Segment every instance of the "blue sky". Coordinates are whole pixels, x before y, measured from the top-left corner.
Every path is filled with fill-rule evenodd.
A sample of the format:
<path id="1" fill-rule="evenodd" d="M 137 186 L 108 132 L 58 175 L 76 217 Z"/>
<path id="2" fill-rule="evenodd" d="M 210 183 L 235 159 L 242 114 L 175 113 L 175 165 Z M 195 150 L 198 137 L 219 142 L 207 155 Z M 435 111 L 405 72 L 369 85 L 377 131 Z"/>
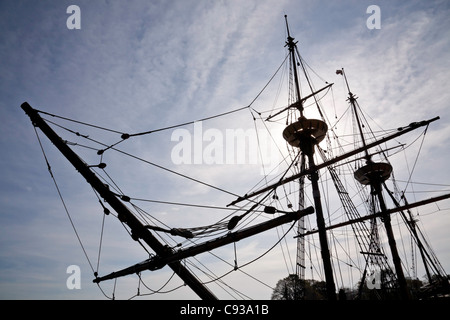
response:
<path id="1" fill-rule="evenodd" d="M 335 70 L 344 66 L 353 91 L 360 97 L 359 102 L 377 122 L 387 129 L 438 116 L 442 118 L 430 127 L 415 174 L 418 180 L 449 185 L 450 178 L 447 166 L 450 132 L 448 73 L 450 66 L 450 6 L 448 1 L 291 1 L 287 0 L 229 1 L 184 0 L 154 1 L 23 1 L 2 0 L 0 5 L 0 144 L 2 148 L 0 186 L 0 299 L 104 299 L 103 295 L 91 281 L 93 276 L 65 213 L 48 172 L 30 121 L 19 107 L 25 100 L 38 109 L 125 132 L 139 132 L 202 118 L 248 105 L 263 87 L 284 59 L 285 29 L 284 14 L 288 15 L 292 35 L 297 39 L 300 53 L 319 75 L 335 85 L 334 96 L 338 113 L 346 109 L 345 92 L 340 78 L 336 78 Z M 118 160 L 118 180 L 136 197 L 173 201 L 224 205 L 235 199 L 187 181 L 129 159 L 105 155 L 106 160 Z M 53 171 L 92 261 L 96 262 L 102 216 L 98 202 L 85 182 L 41 134 Z M 238 194 L 244 194 L 254 185 L 260 168 L 236 165 L 208 166 L 172 166 L 171 168 Z M 112 218 L 108 217 L 106 224 L 103 273 L 107 273 L 146 259 L 145 253 Z M 170 152 L 174 145 L 170 130 L 134 140 L 123 148 L 160 164 L 170 164 Z M 424 227 L 445 269 L 450 269 L 446 230 L 450 227 L 449 210 L 423 216 Z M 192 210 L 148 205 L 149 210 L 156 212 L 173 226 L 202 224 L 208 212 L 191 218 Z M 205 123 L 203 128 L 240 128 L 252 117 L 245 111 L 242 116 Z M 68 291 L 66 267 L 73 264 L 81 266 L 82 289 Z M 67 6 L 77 4 L 81 10 L 81 30 L 70 30 L 66 28 Z M 381 29 L 370 30 L 366 27 L 367 7 L 374 4 L 381 8 Z M 171 293 L 149 296 L 155 299 L 197 298 L 185 287 Z M 172 273 L 166 268 L 148 276 L 153 288 L 163 284 Z M 272 263 L 261 272 L 272 286 L 286 274 L 270 273 Z M 264 287 L 248 291 L 252 297 L 269 300 L 271 291 Z M 273 97 L 264 95 L 253 106 L 266 110 L 274 103 Z M 91 129 L 85 129 L 112 144 L 118 137 Z M 137 287 L 136 278 L 117 282 L 131 292 Z M 242 244 L 244 255 L 258 247 L 257 243 L 249 241 Z M 220 253 L 233 255 L 232 249 L 223 248 Z M 89 155 L 86 161 L 98 161 L 97 157 Z M 131 294 L 118 294 L 118 298 L 127 299 Z M 450 207 L 448 201 L 440 204 L 442 209 Z M 106 292 L 111 293 L 111 284 L 106 284 Z M 236 277 L 230 283 L 243 281 Z"/>

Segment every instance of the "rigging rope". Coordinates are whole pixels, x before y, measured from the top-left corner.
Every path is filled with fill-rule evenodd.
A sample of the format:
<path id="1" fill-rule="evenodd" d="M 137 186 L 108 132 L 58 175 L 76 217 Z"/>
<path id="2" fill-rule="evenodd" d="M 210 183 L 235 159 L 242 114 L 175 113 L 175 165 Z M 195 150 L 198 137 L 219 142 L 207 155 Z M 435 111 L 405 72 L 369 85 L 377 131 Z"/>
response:
<path id="1" fill-rule="evenodd" d="M 293 228 L 296 224 L 296 220 L 294 222 L 279 240 L 272 246 L 262 254 L 257 257 L 254 259 L 244 264 L 240 265 L 238 269 L 236 270 L 241 270 L 241 268 L 242 268 L 249 265 L 262 258 L 276 247 L 287 235 Z M 235 271 L 235 266 L 230 264 L 229 264 L 233 269 L 220 276 L 213 280 L 208 282 L 203 282 L 203 284 L 207 284 L 219 280 L 217 279 L 221 279 L 232 272 Z M 274 288 L 271 287 L 265 284 L 265 285 L 269 287 L 273 290 Z"/>
<path id="2" fill-rule="evenodd" d="M 420 145 L 419 150 L 415 159 L 412 170 L 411 171 L 407 182 L 405 187 L 403 191 L 403 193 L 405 192 L 409 184 L 418 161 L 419 156 L 421 152 L 425 138 L 428 128 L 429 125 L 427 125 L 424 130 L 423 132 L 423 136 Z"/>
<path id="3" fill-rule="evenodd" d="M 168 172 L 179 176 L 192 181 L 206 186 L 213 189 L 226 193 L 235 197 L 239 197 L 240 196 L 224 189 L 191 177 L 173 170 L 157 164 L 132 154 L 116 148 L 112 147 L 110 148 L 115 151 L 137 160 L 153 166 Z M 83 138 L 93 142 L 100 145 L 108 147 L 108 145 L 94 139 L 90 138 L 86 135 L 82 135 L 72 130 L 62 126 L 55 124 L 65 130 Z M 53 122 L 43 119 L 46 121 L 54 124 Z M 102 155 L 102 153 L 99 154 Z"/>
<path id="4" fill-rule="evenodd" d="M 36 127 L 33 128 L 35 132 L 42 152 L 50 175 L 56 188 L 58 194 L 63 206 L 66 213 L 80 245 L 85 256 L 94 274 L 95 271 L 86 251 L 79 235 L 73 221 L 66 205 L 60 190 L 53 173 L 46 154 L 38 134 Z"/>
<path id="5" fill-rule="evenodd" d="M 196 261 L 196 263 L 200 265 L 206 269 L 206 271 L 205 271 L 201 269 L 196 265 L 189 261 L 188 263 L 197 269 L 208 277 L 212 281 L 204 282 L 203 283 L 203 284 L 207 284 L 213 282 L 235 299 L 238 299 L 234 296 L 226 289 L 223 287 L 226 287 L 230 289 L 235 293 L 242 299 L 246 298 L 248 299 L 252 299 L 236 289 L 232 287 L 222 280 L 222 278 L 231 273 L 235 270 L 233 269 L 221 276 L 218 276 L 211 270 L 195 257 L 192 258 Z M 226 263 L 230 265 L 228 262 L 224 261 Z"/>
<path id="6" fill-rule="evenodd" d="M 135 296 L 143 296 L 150 295 L 158 293 L 162 293 L 163 294 L 172 292 L 183 286 L 184 286 L 184 284 L 177 287 L 173 289 L 166 291 L 162 291 L 162 289 L 166 287 L 173 278 L 176 273 L 174 271 L 172 274 L 168 279 L 159 289 L 155 290 L 151 289 L 150 287 L 146 285 L 144 281 L 142 279 L 140 271 L 139 273 L 137 273 L 138 279 L 139 277 L 138 285 L 143 284 L 145 288 L 146 288 L 152 293 L 143 294 L 139 294 L 139 287 L 138 290 L 138 294 Z M 130 298 L 131 299 L 135 297 Z"/>
<path id="7" fill-rule="evenodd" d="M 87 126 L 95 128 L 102 130 L 120 134 L 124 134 L 124 133 L 119 131 L 96 125 L 85 122 L 80 121 L 72 119 L 54 114 L 40 110 L 35 109 L 37 112 L 51 116 L 57 118 L 72 122 Z"/>
<path id="8" fill-rule="evenodd" d="M 74 122 L 83 125 L 114 133 L 121 134 L 122 140 L 115 143 L 106 148 L 109 149 L 123 141 L 131 137 L 140 136 L 162 131 L 192 124 L 196 122 L 205 121 L 220 117 L 241 111 L 247 109 L 253 109 L 256 113 L 257 111 L 252 108 L 253 103 L 257 100 L 274 78 L 284 64 L 289 55 L 288 54 L 272 76 L 260 91 L 250 103 L 249 105 L 242 107 L 218 114 L 199 119 L 165 127 L 131 134 L 116 130 L 96 125 L 81 121 L 75 120 L 70 118 L 64 117 L 54 114 L 40 110 L 36 110 L 37 112 L 68 121 Z M 81 135 L 78 132 L 77 135 Z"/>

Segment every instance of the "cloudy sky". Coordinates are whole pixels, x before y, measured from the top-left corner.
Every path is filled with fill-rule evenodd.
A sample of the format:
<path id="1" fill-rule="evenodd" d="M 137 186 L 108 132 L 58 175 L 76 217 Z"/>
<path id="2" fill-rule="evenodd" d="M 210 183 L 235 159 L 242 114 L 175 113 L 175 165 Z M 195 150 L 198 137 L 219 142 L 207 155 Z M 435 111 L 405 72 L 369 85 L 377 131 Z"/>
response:
<path id="1" fill-rule="evenodd" d="M 36 109 L 128 133 L 140 132 L 196 120 L 248 106 L 284 60 L 286 33 L 284 15 L 288 15 L 291 33 L 297 41 L 300 53 L 323 80 L 335 83 L 333 113 L 342 114 L 346 109 L 345 88 L 334 70 L 345 67 L 352 89 L 374 120 L 385 128 L 394 128 L 438 116 L 442 118 L 430 126 L 415 172 L 418 181 L 449 186 L 450 176 L 448 168 L 450 128 L 448 77 L 450 67 L 450 5 L 449 1 L 316 1 L 302 0 L 208 1 L 204 0 L 134 1 L 105 0 L 87 1 L 28 1 L 4 0 L 0 3 L 0 142 L 1 146 L 0 207 L 0 299 L 104 299 L 104 295 L 92 281 L 93 273 L 76 237 L 48 171 L 32 125 L 20 106 L 25 100 Z M 181 128 L 188 131 L 167 130 L 131 140 L 120 145 L 123 149 L 158 164 L 239 195 L 246 194 L 261 178 L 259 165 L 236 163 L 209 165 L 204 163 L 179 165 L 174 161 L 172 152 L 180 135 L 195 131 L 192 125 Z M 110 156 L 105 152 L 105 161 L 116 160 L 117 181 L 124 191 L 138 198 L 223 206 L 235 199 L 232 195 L 215 190 L 126 157 Z M 89 186 L 41 134 L 44 148 L 69 211 L 92 264 L 96 269 L 102 219 L 102 209 Z M 146 254 L 128 235 L 112 216 L 105 218 L 105 230 L 101 273 L 105 274 L 147 259 Z M 429 214 L 423 217 L 423 226 L 444 268 L 450 270 L 447 231 L 450 227 L 450 205 L 447 201 L 428 209 Z M 144 207 L 173 227 L 204 225 L 209 215 L 219 214 L 183 208 L 144 203 Z M 232 116 L 203 123 L 202 131 L 213 133 L 252 128 L 252 114 L 247 109 Z M 288 272 L 273 273 L 277 250 L 262 270 L 248 268 L 243 271 L 259 272 L 271 287 Z M 271 110 L 274 104 L 286 106 L 286 100 L 275 101 L 276 86 L 251 105 L 257 110 Z M 116 296 L 124 300 L 135 294 L 139 283 L 133 275 L 130 280 L 118 280 Z M 81 290 L 68 290 L 66 283 L 69 265 L 78 265 L 81 271 Z M 249 283 L 245 294 L 257 299 L 270 299 L 271 289 L 254 281 Z M 148 275 L 148 284 L 155 291 L 171 277 L 172 271 L 166 268 Z M 66 23 L 70 15 L 65 11 L 74 3 L 81 9 L 80 29 L 68 30 Z M 369 29 L 366 23 L 370 16 L 366 11 L 370 5 L 378 5 L 381 13 L 380 29 Z M 148 298 L 169 299 L 197 298 L 187 287 Z M 90 128 L 83 128 L 84 133 L 111 144 L 120 140 L 120 136 Z M 255 241 L 242 242 L 242 261 L 250 260 L 252 251 L 260 249 Z M 98 157 L 80 147 L 76 152 L 86 153 L 88 163 L 96 164 Z M 233 260 L 233 247 L 226 247 L 217 251 Z M 232 274 L 226 281 L 237 284 L 241 278 Z M 202 261 L 214 268 L 217 259 L 207 258 Z M 113 282 L 104 286 L 107 297 L 111 295 Z M 167 290 L 177 287 L 181 281 L 173 279 Z M 66 131 L 60 130 L 69 139 L 76 139 Z M 128 292 L 120 294 L 121 284 Z M 63 126 L 74 124 L 58 120 Z"/>

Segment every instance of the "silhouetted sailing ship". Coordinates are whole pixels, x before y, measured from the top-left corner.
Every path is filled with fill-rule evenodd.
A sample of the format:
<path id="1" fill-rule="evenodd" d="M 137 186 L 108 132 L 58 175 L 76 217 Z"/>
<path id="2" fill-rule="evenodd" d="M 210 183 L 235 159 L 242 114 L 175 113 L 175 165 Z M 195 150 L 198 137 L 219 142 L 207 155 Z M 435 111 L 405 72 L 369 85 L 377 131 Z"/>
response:
<path id="1" fill-rule="evenodd" d="M 51 127 L 52 122 L 42 118 L 41 114 L 58 116 L 34 109 L 26 102 L 21 105 L 35 127 L 39 128 L 94 189 L 106 214 L 110 213 L 106 203 L 114 210 L 120 222 L 126 226 L 132 238 L 151 249 L 148 259 L 124 269 L 100 276 L 95 272 L 94 282 L 98 284 L 107 280 L 151 270 L 158 270 L 167 266 L 202 299 L 213 300 L 217 298 L 204 282 L 187 267 L 184 261 L 189 258 L 290 223 L 295 231 L 296 251 L 295 270 L 300 289 L 297 299 L 305 298 L 301 288 L 305 275 L 306 239 L 318 235 L 321 262 L 328 300 L 337 300 L 340 289 L 336 284 L 337 273 L 332 259 L 339 259 L 330 247 L 331 233 L 339 228 L 351 228 L 351 236 L 363 265 L 358 269 L 359 277 L 356 299 L 361 299 L 365 284 L 370 283 L 379 299 L 409 299 L 414 298 L 408 285 L 391 220 L 393 213 L 400 215 L 417 248 L 429 283 L 419 298 L 449 294 L 448 277 L 416 222 L 410 209 L 450 198 L 450 193 L 412 203 L 407 202 L 404 192 L 400 192 L 393 175 L 393 166 L 388 159 L 389 151 L 399 147 L 381 147 L 397 138 L 420 128 L 426 128 L 440 117 L 435 117 L 400 127 L 390 133 L 379 136 L 372 131 L 358 103 L 357 98 L 351 91 L 344 69 L 339 69 L 336 73 L 344 78 L 348 96 L 349 112 L 353 120 L 354 136 L 353 148 L 349 150 L 342 145 L 332 123 L 327 120 L 320 101 L 333 85 L 328 83 L 316 91 L 307 70 L 307 65 L 298 52 L 297 43 L 291 35 L 286 17 L 287 38 L 286 47 L 288 51 L 285 61 L 289 71 L 289 103 L 263 119 L 266 123 L 279 122 L 280 118 L 285 119 L 286 126 L 282 135 L 288 146 L 288 155 L 283 159 L 286 166 L 274 182 L 263 181 L 264 185 L 234 199 L 226 208 L 237 208 L 232 214 L 212 224 L 196 228 L 180 227 L 168 227 L 156 222 L 143 219 L 128 204 L 134 199 L 120 192 L 99 175 L 107 164 L 89 165 L 72 150 L 71 143 L 61 138 Z M 324 178 L 332 182 L 342 215 L 339 222 L 328 223 L 324 208 L 323 189 L 319 185 Z M 77 131 L 66 128 L 69 133 L 101 145 L 93 148 L 100 157 L 106 152 L 120 151 L 115 146 L 136 136 L 158 131 L 154 130 L 135 134 L 122 133 L 118 143 L 111 145 L 103 144 Z M 344 179 L 348 178 L 348 171 L 342 177 L 342 168 L 351 168 L 356 187 L 352 190 L 364 200 L 364 210 L 358 209 Z M 171 246 L 161 241 L 162 236 L 189 240 L 180 246 Z M 389 249 L 387 254 L 380 240 L 380 222 L 386 236 Z M 270 219 L 259 223 L 252 223 L 251 215 L 266 215 Z M 281 204 L 279 193 L 290 184 L 295 185 L 282 197 L 286 204 Z M 305 219 L 315 217 L 316 226 L 307 228 Z M 308 111 L 315 106 L 319 117 L 310 119 Z M 309 93 L 303 93 L 305 87 Z"/>

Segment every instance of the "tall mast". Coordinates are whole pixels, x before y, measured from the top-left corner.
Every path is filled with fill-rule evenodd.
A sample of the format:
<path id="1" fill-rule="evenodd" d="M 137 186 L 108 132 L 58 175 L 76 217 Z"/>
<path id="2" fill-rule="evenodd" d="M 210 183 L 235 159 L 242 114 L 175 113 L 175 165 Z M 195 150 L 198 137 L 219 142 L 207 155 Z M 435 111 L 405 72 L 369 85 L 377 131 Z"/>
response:
<path id="1" fill-rule="evenodd" d="M 305 238 L 301 236 L 305 231 L 305 218 L 301 217 L 298 221 L 297 230 L 298 239 L 297 240 L 296 268 L 297 279 L 300 280 L 301 285 L 304 285 L 305 275 L 305 268 L 306 270 L 305 261 Z M 299 180 L 299 199 L 298 197 L 299 210 L 303 210 L 305 206 L 305 194 L 304 189 L 305 181 L 305 177 L 300 177 Z M 300 158 L 300 171 L 305 170 L 305 166 L 306 164 L 305 159 L 305 155 L 301 153 Z M 300 297 L 296 297 L 296 299 L 304 299 L 305 295 L 304 287 L 302 288 Z"/>
<path id="2" fill-rule="evenodd" d="M 308 159 L 309 170 L 311 171 L 311 181 L 314 203 L 316 214 L 316 220 L 319 233 L 319 238 L 327 291 L 327 296 L 328 300 L 336 300 L 336 291 L 332 268 L 331 259 L 325 227 L 325 222 L 322 209 L 321 196 L 318 183 L 319 179 L 318 171 L 314 162 L 314 149 L 325 137 L 328 128 L 325 122 L 321 120 L 305 118 L 303 114 L 303 107 L 300 92 L 300 87 L 296 65 L 297 63 L 295 54 L 296 48 L 296 44 L 290 34 L 289 27 L 287 21 L 287 16 L 285 16 L 288 36 L 286 44 L 291 55 L 291 65 L 293 72 L 297 102 L 294 103 L 300 112 L 300 118 L 295 122 L 287 126 L 283 132 L 284 139 L 292 146 L 300 149 L 301 151 Z"/>
<path id="3" fill-rule="evenodd" d="M 378 201 L 382 216 L 382 220 L 384 224 L 393 261 L 397 277 L 400 290 L 401 299 L 409 299 L 409 296 L 406 281 L 401 263 L 401 259 L 397 247 L 395 238 L 392 227 L 391 220 L 382 191 L 383 184 L 390 176 L 392 171 L 392 167 L 389 163 L 377 162 L 373 162 L 369 153 L 362 128 L 361 122 L 359 117 L 356 98 L 351 91 L 343 68 L 336 73 L 343 75 L 348 89 L 349 98 L 348 99 L 353 109 L 358 127 L 359 132 L 365 152 L 366 164 L 354 172 L 355 179 L 361 184 L 370 186 L 373 206 Z"/>
<path id="4" fill-rule="evenodd" d="M 366 158 L 367 161 L 370 161 L 371 157 L 368 151 L 365 139 L 362 128 L 361 122 L 359 117 L 356 98 L 350 89 L 347 78 L 344 71 L 344 67 L 342 69 L 337 71 L 337 74 L 342 74 L 345 80 L 349 96 L 348 100 L 350 103 L 354 112 L 359 132 L 363 146 L 365 149 L 364 151 Z"/>
<path id="5" fill-rule="evenodd" d="M 297 67 L 295 53 L 296 42 L 294 42 L 294 38 L 290 36 L 290 32 L 288 23 L 287 19 L 287 15 L 285 15 L 285 19 L 288 37 L 287 38 L 286 47 L 287 45 L 290 53 L 291 65 L 291 66 L 293 70 L 294 82 L 295 89 L 296 95 L 296 102 L 298 102 L 297 108 L 300 112 L 300 115 L 303 116 L 303 105 L 301 97 L 300 89 L 300 85 L 298 77 Z"/>
<path id="6" fill-rule="evenodd" d="M 296 44 L 291 36 L 287 19 L 287 15 L 285 15 L 285 19 L 287 32 L 288 35 L 286 45 L 288 47 L 290 55 L 291 66 L 294 82 L 290 81 L 289 93 L 293 92 L 291 85 L 294 86 L 295 95 L 294 99 L 289 98 L 289 104 L 292 100 L 299 111 L 301 116 L 303 116 L 303 103 L 306 99 L 301 98 L 299 81 L 298 77 L 296 60 L 295 55 L 295 46 Z M 295 286 L 304 286 L 305 274 L 305 238 L 300 236 L 305 230 L 304 228 L 305 222 L 304 216 L 298 220 L 297 229 L 298 238 L 297 241 L 296 268 L 297 279 L 301 282 Z M 305 205 L 304 182 L 304 177 L 298 178 L 299 188 L 298 200 L 299 210 L 303 209 Z M 300 170 L 304 170 L 306 165 L 305 154 L 301 154 L 299 162 L 300 164 Z M 295 300 L 303 299 L 305 295 L 304 288 L 301 291 L 301 296 L 296 296 Z M 284 111 L 283 109 L 280 113 Z"/>

